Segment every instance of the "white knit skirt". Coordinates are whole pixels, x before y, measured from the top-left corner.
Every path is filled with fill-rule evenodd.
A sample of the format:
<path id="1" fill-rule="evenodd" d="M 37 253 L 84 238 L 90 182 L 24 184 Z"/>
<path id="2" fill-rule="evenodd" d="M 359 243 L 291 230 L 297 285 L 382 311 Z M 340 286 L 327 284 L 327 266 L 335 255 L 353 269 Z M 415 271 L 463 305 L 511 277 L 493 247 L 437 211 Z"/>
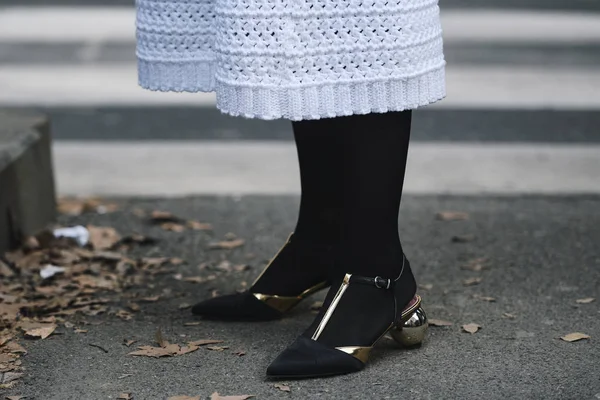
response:
<path id="1" fill-rule="evenodd" d="M 438 3 L 434 0 L 137 0 L 137 51 L 140 86 L 152 90 L 186 92 L 216 92 L 217 107 L 224 113 L 251 118 L 299 120 L 412 109 L 440 100 L 445 96 L 444 57 Z"/>

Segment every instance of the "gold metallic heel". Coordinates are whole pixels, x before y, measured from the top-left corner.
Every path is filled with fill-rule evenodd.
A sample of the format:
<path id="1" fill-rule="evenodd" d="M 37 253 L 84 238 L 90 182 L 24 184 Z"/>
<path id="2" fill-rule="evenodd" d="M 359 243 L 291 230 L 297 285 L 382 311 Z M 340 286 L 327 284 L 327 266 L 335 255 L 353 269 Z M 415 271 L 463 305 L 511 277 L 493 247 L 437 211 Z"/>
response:
<path id="1" fill-rule="evenodd" d="M 426 314 L 423 308 L 419 307 L 413 314 L 400 325 L 398 325 L 391 330 L 390 333 L 393 339 L 401 345 L 406 347 L 410 347 L 420 345 L 424 340 L 428 326 L 428 322 Z"/>

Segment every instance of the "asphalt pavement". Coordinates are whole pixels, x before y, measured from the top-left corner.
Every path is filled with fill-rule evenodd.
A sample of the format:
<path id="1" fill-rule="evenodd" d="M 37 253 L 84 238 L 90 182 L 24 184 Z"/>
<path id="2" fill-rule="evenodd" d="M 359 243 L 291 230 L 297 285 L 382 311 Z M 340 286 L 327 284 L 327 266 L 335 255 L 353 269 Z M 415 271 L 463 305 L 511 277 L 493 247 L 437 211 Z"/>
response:
<path id="1" fill-rule="evenodd" d="M 202 321 L 196 326 L 184 326 L 185 322 L 197 321 L 188 311 L 177 308 L 183 303 L 191 303 L 210 297 L 213 290 L 225 293 L 239 289 L 242 281 L 251 282 L 293 228 L 298 204 L 296 197 L 276 196 L 240 197 L 194 197 L 175 199 L 119 199 L 122 210 L 112 214 L 60 218 L 63 225 L 87 223 L 116 227 L 123 235 L 135 231 L 162 239 L 156 246 L 138 249 L 140 255 L 180 257 L 187 261 L 179 269 L 184 276 L 212 273 L 198 270 L 199 263 L 226 259 L 234 263 L 251 263 L 252 269 L 202 284 L 185 283 L 168 274 L 142 290 L 145 295 L 163 294 L 157 303 L 145 303 L 132 321 L 122 321 L 113 316 L 86 317 L 88 334 L 76 334 L 62 327 L 49 339 L 24 342 L 29 353 L 23 358 L 27 372 L 21 384 L 5 393 L 46 400 L 89 399 L 114 399 L 122 392 L 132 393 L 134 399 L 163 399 L 177 395 L 199 396 L 203 400 L 216 391 L 223 395 L 252 394 L 258 399 L 600 399 L 599 359 L 600 318 L 600 254 L 597 247 L 600 234 L 600 196 L 463 197 L 449 196 L 406 196 L 402 206 L 400 226 L 404 246 L 414 268 L 429 317 L 453 322 L 450 327 L 432 327 L 422 348 L 407 350 L 397 348 L 390 339 L 382 341 L 365 371 L 356 374 L 319 380 L 285 381 L 292 391 L 283 393 L 264 377 L 268 363 L 307 326 L 313 317 L 310 300 L 282 321 L 262 323 L 229 323 Z M 156 359 L 126 356 L 132 349 L 121 344 L 125 338 L 138 340 L 137 345 L 152 344 L 158 327 L 170 342 L 203 339 L 221 339 L 230 348 L 221 352 L 204 349 L 180 357 Z M 168 232 L 147 224 L 132 213 L 133 208 L 168 210 L 179 216 L 214 223 L 214 232 Z M 232 232 L 248 241 L 243 249 L 207 251 L 208 242 Z M 435 220 L 435 213 L 446 210 L 468 211 L 470 220 L 449 222 Z M 477 272 L 460 269 L 470 259 L 487 258 L 485 270 Z M 588 333 L 592 339 L 569 343 L 558 338 L 572 332 Z M 473 335 L 462 331 L 462 324 L 477 323 L 482 329 Z M 474 235 L 476 240 L 466 243 L 452 243 L 453 235 Z M 479 285 L 463 286 L 464 279 L 482 277 Z M 577 304 L 577 298 L 596 297 L 593 303 Z M 495 298 L 495 302 L 482 301 L 481 296 Z M 241 357 L 232 353 L 240 350 L 247 353 Z M 106 348 L 106 354 L 90 343 Z"/>

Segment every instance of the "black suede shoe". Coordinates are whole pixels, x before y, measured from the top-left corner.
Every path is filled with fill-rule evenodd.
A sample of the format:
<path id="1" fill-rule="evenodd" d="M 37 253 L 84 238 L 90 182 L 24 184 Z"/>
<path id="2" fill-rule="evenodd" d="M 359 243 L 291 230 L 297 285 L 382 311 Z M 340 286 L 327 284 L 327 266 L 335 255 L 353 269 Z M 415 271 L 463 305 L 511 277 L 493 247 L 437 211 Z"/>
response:
<path id="1" fill-rule="evenodd" d="M 419 344 L 423 341 L 427 327 L 427 322 L 425 314 L 421 307 L 421 299 L 416 293 L 416 284 L 407 260 L 405 259 L 401 275 L 394 280 L 377 277 L 373 278 L 347 274 L 338 285 L 333 285 L 328 294 L 323 308 L 309 329 L 275 359 L 267 369 L 267 376 L 283 379 L 317 377 L 344 374 L 361 370 L 366 364 L 373 346 L 387 333 L 391 331 L 392 337 L 402 345 L 411 346 Z"/>
<path id="2" fill-rule="evenodd" d="M 264 321 L 280 319 L 287 312 L 307 297 L 329 286 L 326 266 L 332 262 L 332 247 L 314 245 L 295 239 L 292 233 L 287 241 L 253 284 L 247 292 L 221 296 L 203 301 L 192 307 L 192 313 L 207 319 L 219 320 Z"/>

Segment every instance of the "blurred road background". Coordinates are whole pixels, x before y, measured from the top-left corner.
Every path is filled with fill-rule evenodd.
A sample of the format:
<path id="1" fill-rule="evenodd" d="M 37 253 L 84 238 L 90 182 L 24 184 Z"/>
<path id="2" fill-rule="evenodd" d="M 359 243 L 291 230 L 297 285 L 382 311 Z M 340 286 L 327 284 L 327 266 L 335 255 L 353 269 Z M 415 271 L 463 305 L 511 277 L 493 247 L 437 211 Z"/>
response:
<path id="1" fill-rule="evenodd" d="M 171 195 L 219 193 L 297 193 L 299 189 L 290 124 L 283 120 L 268 122 L 222 116 L 214 107 L 214 94 L 169 94 L 145 92 L 136 85 L 134 10 L 130 0 L 0 0 L 0 106 L 41 108 L 52 117 L 59 193 L 63 194 Z M 448 99 L 416 113 L 406 191 L 410 193 L 600 193 L 600 156 L 600 8 L 600 3 L 592 0 L 542 0 L 512 1 L 490 0 L 442 0 L 442 9 L 448 65 Z"/>

